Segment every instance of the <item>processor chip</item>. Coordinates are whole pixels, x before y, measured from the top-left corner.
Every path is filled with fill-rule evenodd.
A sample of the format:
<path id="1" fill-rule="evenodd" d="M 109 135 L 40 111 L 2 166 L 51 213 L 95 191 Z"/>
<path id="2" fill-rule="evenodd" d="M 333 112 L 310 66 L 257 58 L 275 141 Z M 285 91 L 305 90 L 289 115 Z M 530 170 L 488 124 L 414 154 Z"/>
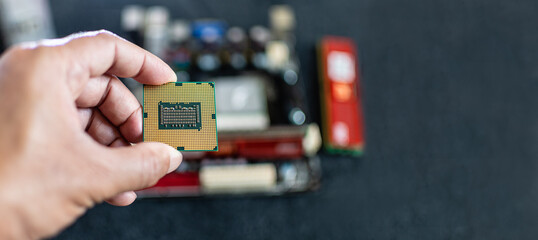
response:
<path id="1" fill-rule="evenodd" d="M 158 86 L 144 85 L 143 122 L 144 141 L 157 142 L 165 143 L 176 148 L 181 151 L 214 151 L 218 150 L 216 121 L 215 92 L 213 82 L 176 82 Z"/>
<path id="2" fill-rule="evenodd" d="M 194 129 L 201 130 L 201 122 L 200 103 L 167 103 L 159 102 L 159 129 Z"/>

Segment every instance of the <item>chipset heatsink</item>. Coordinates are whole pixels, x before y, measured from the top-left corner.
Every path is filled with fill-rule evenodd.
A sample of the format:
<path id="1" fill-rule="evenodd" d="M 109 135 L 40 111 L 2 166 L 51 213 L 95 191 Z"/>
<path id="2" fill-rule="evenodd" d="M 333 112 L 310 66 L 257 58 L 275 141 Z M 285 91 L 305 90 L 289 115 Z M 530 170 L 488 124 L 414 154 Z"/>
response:
<path id="1" fill-rule="evenodd" d="M 144 85 L 143 110 L 143 123 L 144 141 L 157 142 L 165 143 L 182 151 L 218 151 L 215 98 L 214 82 L 175 82 L 158 86 Z"/>

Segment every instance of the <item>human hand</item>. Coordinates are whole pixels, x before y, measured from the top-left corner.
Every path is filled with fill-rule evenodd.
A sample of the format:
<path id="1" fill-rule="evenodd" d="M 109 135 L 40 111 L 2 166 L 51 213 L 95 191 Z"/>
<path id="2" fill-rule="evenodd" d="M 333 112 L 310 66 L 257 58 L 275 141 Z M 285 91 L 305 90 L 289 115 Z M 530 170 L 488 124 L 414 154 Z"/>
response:
<path id="1" fill-rule="evenodd" d="M 153 185 L 161 177 L 177 168 L 181 161 L 181 154 L 172 147 L 159 143 L 137 143 L 142 141 L 142 109 L 137 100 L 116 77 L 132 77 L 142 83 L 155 85 L 176 81 L 175 73 L 161 60 L 144 50 L 106 31 L 79 33 L 65 38 L 25 44 L 7 50 L 0 60 L 0 238 L 41 238 L 54 235 L 70 224 L 90 207 L 105 200 L 112 204 L 122 206 L 131 204 L 137 198 L 133 191 Z"/>

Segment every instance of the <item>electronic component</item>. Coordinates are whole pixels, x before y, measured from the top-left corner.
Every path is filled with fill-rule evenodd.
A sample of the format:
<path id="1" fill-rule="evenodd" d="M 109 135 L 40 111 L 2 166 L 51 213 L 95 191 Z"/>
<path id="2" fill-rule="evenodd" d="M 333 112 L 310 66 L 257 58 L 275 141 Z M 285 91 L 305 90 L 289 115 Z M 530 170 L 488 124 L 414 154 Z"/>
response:
<path id="1" fill-rule="evenodd" d="M 285 159 L 295 159 L 300 158 L 305 155 L 308 156 L 314 156 L 321 146 L 321 136 L 319 128 L 317 124 L 313 123 L 312 124 L 299 126 L 274 126 L 262 131 L 247 131 L 223 132 L 219 134 L 219 152 L 209 152 L 201 156 L 192 156 L 200 158 L 205 156 L 210 157 L 228 157 L 239 156 L 247 158 L 250 160 Z M 186 160 L 189 157 L 184 156 Z"/>
<path id="2" fill-rule="evenodd" d="M 144 135 L 144 141 L 153 141 L 162 142 L 172 146 L 182 151 L 218 151 L 214 87 L 214 82 L 208 82 L 199 83 L 191 82 L 176 82 L 158 86 L 144 85 L 144 121 L 143 125 Z"/>
<path id="3" fill-rule="evenodd" d="M 159 57 L 163 57 L 167 47 L 168 42 L 167 35 L 167 30 L 169 19 L 169 12 L 167 8 L 160 6 L 154 6 L 147 9 L 145 16 L 144 37 L 143 43 L 145 49 Z"/>
<path id="4" fill-rule="evenodd" d="M 142 46 L 143 42 L 143 34 L 142 32 L 144 27 L 145 9 L 143 6 L 137 5 L 127 5 L 122 9 L 121 16 L 121 25 L 123 30 L 126 35 L 126 39 L 130 41 L 139 46 Z"/>
<path id="5" fill-rule="evenodd" d="M 285 33 L 292 32 L 295 27 L 295 15 L 293 9 L 288 5 L 275 5 L 270 8 L 269 13 L 270 23 L 272 30 L 278 34 L 279 32 Z"/>
<path id="6" fill-rule="evenodd" d="M 276 185 L 277 175 L 275 165 L 270 163 L 261 163 L 257 164 L 242 164 L 238 165 L 234 164 L 228 165 L 213 165 L 203 166 L 200 170 L 200 181 L 203 191 L 208 192 L 229 192 L 262 191 L 270 189 Z"/>
<path id="7" fill-rule="evenodd" d="M 43 0 L 0 0 L 0 36 L 6 48 L 12 45 L 23 42 L 55 37 L 55 33 L 54 26 L 51 15 L 49 1 Z"/>
<path id="8" fill-rule="evenodd" d="M 268 29 L 262 26 L 254 26 L 250 29 L 249 34 L 251 41 L 250 46 L 252 51 L 250 58 L 251 62 L 255 69 L 262 70 L 266 70 L 268 65 L 267 61 L 267 56 L 265 52 L 266 45 L 272 39 L 271 33 Z"/>
<path id="9" fill-rule="evenodd" d="M 286 66 L 290 60 L 290 51 L 287 44 L 283 41 L 269 41 L 266 47 L 266 52 L 268 63 L 268 67 L 271 71 L 275 71 L 283 69 Z"/>
<path id="10" fill-rule="evenodd" d="M 247 65 L 247 61 L 246 54 L 248 46 L 247 37 L 245 32 L 242 28 L 236 27 L 232 27 L 227 31 L 226 35 L 226 39 L 228 42 L 227 48 L 223 54 L 228 66 L 235 70 L 243 70 Z"/>
<path id="11" fill-rule="evenodd" d="M 232 194 L 250 194 L 277 195 L 289 192 L 302 192 L 318 188 L 321 175 L 320 162 L 318 156 L 313 157 L 294 159 L 283 159 L 277 162 L 257 162 L 253 163 L 243 158 L 205 159 L 201 161 L 184 161 L 177 170 L 164 176 L 155 186 L 137 191 L 137 195 L 141 197 L 166 197 L 189 196 L 211 195 Z"/>
<path id="12" fill-rule="evenodd" d="M 159 129 L 194 129 L 201 130 L 201 115 L 200 111 L 201 107 L 199 102 L 195 103 L 167 103 L 159 102 Z"/>
<path id="13" fill-rule="evenodd" d="M 364 147 L 364 131 L 362 109 L 361 101 L 358 89 L 360 76 L 357 70 L 357 60 L 355 47 L 351 39 L 339 37 L 326 37 L 322 39 L 319 47 L 320 81 L 324 143 L 325 148 L 330 152 L 348 152 L 354 154 L 361 154 Z"/>
<path id="14" fill-rule="evenodd" d="M 220 130 L 228 131 L 237 130 L 260 130 L 269 127 L 269 115 L 267 109 L 267 101 L 263 77 L 256 75 L 242 75 L 244 76 L 224 77 L 220 77 L 213 79 L 216 83 L 216 97 L 218 102 L 217 111 L 219 115 L 218 123 Z"/>
<path id="15" fill-rule="evenodd" d="M 203 72 L 210 72 L 218 70 L 222 66 L 221 60 L 219 56 L 219 51 L 223 42 L 227 26 L 225 22 L 217 20 L 205 19 L 207 20 L 202 20 L 196 21 L 192 23 L 192 35 L 196 40 L 195 42 L 200 45 L 201 48 L 198 53 L 195 57 L 196 61 L 196 67 Z"/>
<path id="16" fill-rule="evenodd" d="M 190 25 L 188 22 L 181 20 L 176 20 L 169 26 L 168 33 L 170 42 L 164 59 L 177 73 L 178 81 L 190 81 L 190 76 L 188 72 L 191 63 L 191 51 L 188 46 L 189 46 L 191 33 Z"/>

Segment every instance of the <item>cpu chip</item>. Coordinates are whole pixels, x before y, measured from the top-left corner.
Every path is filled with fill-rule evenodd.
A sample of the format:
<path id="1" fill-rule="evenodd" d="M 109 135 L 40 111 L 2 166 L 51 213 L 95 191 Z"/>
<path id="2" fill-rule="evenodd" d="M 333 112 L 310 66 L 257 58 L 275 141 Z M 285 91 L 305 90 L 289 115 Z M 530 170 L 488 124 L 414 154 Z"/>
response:
<path id="1" fill-rule="evenodd" d="M 144 141 L 157 142 L 165 143 L 182 151 L 218 151 L 214 82 L 175 82 L 158 86 L 148 85 L 144 85 L 143 110 L 143 127 Z"/>

